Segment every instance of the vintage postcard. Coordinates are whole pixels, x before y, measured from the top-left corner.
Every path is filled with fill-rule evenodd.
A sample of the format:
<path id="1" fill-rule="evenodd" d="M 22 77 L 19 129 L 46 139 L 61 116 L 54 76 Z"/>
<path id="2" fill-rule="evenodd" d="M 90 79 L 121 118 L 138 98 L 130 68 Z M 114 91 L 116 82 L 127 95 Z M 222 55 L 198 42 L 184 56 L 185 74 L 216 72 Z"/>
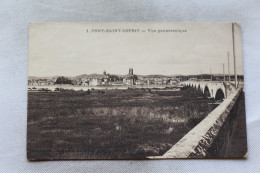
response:
<path id="1" fill-rule="evenodd" d="M 29 25 L 28 97 L 27 150 L 27 157 L 29 161 L 46 160 L 105 159 L 160 159 L 183 158 L 247 158 L 247 145 L 245 111 L 245 96 L 242 51 L 241 26 L 237 23 L 34 23 Z"/>

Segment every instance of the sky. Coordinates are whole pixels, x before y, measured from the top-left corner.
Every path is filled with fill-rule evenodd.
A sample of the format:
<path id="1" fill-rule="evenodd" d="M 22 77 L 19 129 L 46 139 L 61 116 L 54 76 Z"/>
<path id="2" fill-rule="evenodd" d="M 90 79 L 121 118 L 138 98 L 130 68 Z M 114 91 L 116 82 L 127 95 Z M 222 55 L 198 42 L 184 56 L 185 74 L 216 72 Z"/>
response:
<path id="1" fill-rule="evenodd" d="M 188 75 L 206 73 L 210 73 L 210 68 L 213 74 L 223 74 L 223 62 L 226 75 L 228 72 L 228 51 L 230 59 L 230 73 L 234 75 L 234 66 L 232 38 L 232 23 L 135 23 L 34 23 L 29 25 L 29 56 L 28 75 L 40 77 L 53 76 L 75 76 L 83 74 L 101 73 L 105 70 L 109 74 L 127 74 L 130 67 L 134 69 L 134 74 L 145 75 L 153 74 L 172 75 Z M 240 25 L 235 24 L 235 49 L 237 72 L 239 74 L 243 74 L 243 64 L 242 53 L 241 32 Z M 109 32 L 96 32 L 98 29 L 110 29 Z M 115 29 L 124 29 L 124 32 L 110 32 Z M 140 32 L 127 32 L 127 29 L 133 29 Z M 173 32 L 157 32 L 163 30 L 170 30 Z"/>

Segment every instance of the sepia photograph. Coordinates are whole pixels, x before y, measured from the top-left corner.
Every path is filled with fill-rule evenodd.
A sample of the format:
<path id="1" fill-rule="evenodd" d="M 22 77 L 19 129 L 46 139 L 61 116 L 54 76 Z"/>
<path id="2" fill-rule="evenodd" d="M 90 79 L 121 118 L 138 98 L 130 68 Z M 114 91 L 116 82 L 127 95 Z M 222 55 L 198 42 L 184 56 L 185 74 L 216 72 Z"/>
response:
<path id="1" fill-rule="evenodd" d="M 126 159 L 130 160 L 175 159 L 245 159 L 247 155 L 247 143 L 243 62 L 241 27 L 240 23 L 29 23 L 28 78 L 27 156 L 28 161 L 55 160 L 109 160 Z"/>

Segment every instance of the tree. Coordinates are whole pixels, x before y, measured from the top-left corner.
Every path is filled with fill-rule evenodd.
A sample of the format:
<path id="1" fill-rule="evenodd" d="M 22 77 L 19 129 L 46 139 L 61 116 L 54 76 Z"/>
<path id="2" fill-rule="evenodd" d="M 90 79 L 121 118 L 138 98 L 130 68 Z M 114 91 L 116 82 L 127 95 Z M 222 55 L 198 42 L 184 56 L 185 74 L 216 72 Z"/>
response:
<path id="1" fill-rule="evenodd" d="M 67 78 L 62 76 L 63 77 L 58 77 L 55 83 L 56 84 L 73 84 L 71 80 Z"/>

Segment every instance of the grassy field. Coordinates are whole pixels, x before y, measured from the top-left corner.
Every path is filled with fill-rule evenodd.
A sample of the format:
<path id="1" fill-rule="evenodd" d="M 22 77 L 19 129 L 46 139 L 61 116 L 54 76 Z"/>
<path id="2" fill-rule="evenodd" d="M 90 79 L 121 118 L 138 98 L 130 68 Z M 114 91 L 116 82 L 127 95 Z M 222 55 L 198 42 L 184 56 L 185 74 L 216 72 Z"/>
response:
<path id="1" fill-rule="evenodd" d="M 205 117 L 208 113 L 212 111 L 217 105 L 207 104 L 214 101 L 207 98 L 203 97 L 202 93 L 192 88 L 185 88 L 179 91 L 174 91 L 143 89 L 111 90 L 72 91 L 50 92 L 40 92 L 28 93 L 28 118 L 27 155 L 29 160 L 69 159 L 143 159 L 147 156 L 162 155 L 169 149 L 182 137 Z"/>

